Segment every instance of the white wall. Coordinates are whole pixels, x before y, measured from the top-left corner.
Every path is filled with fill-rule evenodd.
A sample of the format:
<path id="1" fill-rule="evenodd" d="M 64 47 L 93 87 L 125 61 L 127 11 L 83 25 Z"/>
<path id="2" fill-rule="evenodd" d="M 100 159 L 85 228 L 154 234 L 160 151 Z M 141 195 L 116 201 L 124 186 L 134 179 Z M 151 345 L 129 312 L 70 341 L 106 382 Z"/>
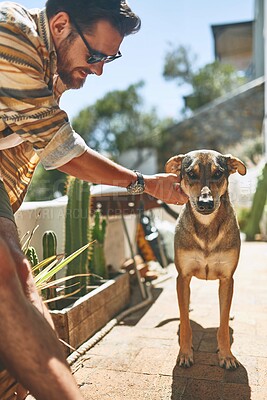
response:
<path id="1" fill-rule="evenodd" d="M 40 259 L 42 259 L 42 238 L 45 231 L 52 230 L 56 233 L 58 244 L 58 253 L 64 253 L 64 239 L 65 231 L 64 233 L 65 221 L 65 213 L 67 201 L 67 197 L 65 196 L 51 201 L 33 202 L 24 202 L 19 210 L 15 213 L 15 219 L 18 229 L 20 238 L 29 231 L 31 232 L 37 225 L 38 227 L 33 236 L 31 243 L 35 248 Z"/>
<path id="2" fill-rule="evenodd" d="M 26 232 L 33 230 L 38 224 L 39 226 L 32 237 L 31 245 L 36 249 L 39 259 L 42 260 L 42 238 L 45 231 L 52 230 L 56 233 L 58 242 L 58 253 L 64 253 L 65 233 L 65 216 L 67 201 L 67 195 L 51 201 L 35 202 L 24 202 L 15 215 L 15 218 L 19 233 L 21 239 Z M 126 259 L 131 257 L 131 252 L 129 247 L 127 238 L 125 234 L 121 217 L 108 217 L 107 231 L 105 245 L 106 265 L 112 265 L 115 270 L 118 270 Z M 130 215 L 125 217 L 126 226 L 130 237 L 135 252 L 136 219 L 135 215 Z"/>

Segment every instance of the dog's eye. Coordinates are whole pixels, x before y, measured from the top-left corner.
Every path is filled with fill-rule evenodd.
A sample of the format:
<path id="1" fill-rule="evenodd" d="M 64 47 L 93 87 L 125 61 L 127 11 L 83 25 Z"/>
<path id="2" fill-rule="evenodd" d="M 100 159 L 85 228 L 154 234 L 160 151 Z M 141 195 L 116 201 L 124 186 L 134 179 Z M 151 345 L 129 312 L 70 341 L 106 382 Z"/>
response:
<path id="1" fill-rule="evenodd" d="M 223 173 L 223 171 L 219 170 L 218 170 L 213 174 L 213 178 L 218 179 L 220 179 L 222 177 Z"/>
<path id="2" fill-rule="evenodd" d="M 197 179 L 198 178 L 196 174 L 195 175 L 194 171 L 190 170 L 192 171 L 188 171 L 187 174 L 188 175 L 190 179 Z"/>

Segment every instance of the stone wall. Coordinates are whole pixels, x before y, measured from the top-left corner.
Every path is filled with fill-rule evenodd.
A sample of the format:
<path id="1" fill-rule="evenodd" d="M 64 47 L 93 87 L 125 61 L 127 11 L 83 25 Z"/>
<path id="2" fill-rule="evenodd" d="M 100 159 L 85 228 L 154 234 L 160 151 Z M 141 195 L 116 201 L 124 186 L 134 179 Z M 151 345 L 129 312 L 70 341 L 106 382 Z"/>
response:
<path id="1" fill-rule="evenodd" d="M 224 96 L 217 99 L 205 106 L 197 110 L 192 117 L 188 118 L 169 128 L 165 133 L 166 138 L 165 142 L 164 151 L 159 154 L 159 162 L 161 166 L 164 165 L 167 159 L 175 154 L 184 153 L 192 150 L 205 148 L 216 150 L 221 152 L 225 149 L 240 142 L 245 139 L 259 137 L 262 131 L 262 126 L 264 114 L 264 78 L 259 78 L 251 82 Z"/>

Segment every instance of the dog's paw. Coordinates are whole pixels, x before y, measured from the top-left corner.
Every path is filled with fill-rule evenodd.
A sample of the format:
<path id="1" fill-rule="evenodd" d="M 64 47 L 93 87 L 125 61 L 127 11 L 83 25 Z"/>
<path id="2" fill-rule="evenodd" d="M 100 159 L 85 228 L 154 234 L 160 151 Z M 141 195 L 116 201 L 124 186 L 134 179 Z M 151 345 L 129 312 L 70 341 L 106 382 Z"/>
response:
<path id="1" fill-rule="evenodd" d="M 192 366 L 194 362 L 193 357 L 193 351 L 187 353 L 183 352 L 180 351 L 178 356 L 177 363 L 180 367 L 187 368 L 191 367 Z"/>
<path id="2" fill-rule="evenodd" d="M 222 355 L 222 354 L 219 350 L 218 354 L 219 360 L 219 364 L 221 368 L 224 368 L 228 370 L 234 370 L 238 368 L 240 364 L 238 360 L 234 357 L 232 353 L 226 355 Z"/>

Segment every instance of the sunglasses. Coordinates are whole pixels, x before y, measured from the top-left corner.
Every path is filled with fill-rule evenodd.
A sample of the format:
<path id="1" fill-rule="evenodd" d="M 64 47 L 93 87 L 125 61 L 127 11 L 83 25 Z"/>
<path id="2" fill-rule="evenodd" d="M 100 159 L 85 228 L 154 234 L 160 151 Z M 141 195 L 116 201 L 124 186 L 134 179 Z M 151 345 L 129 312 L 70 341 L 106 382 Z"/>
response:
<path id="1" fill-rule="evenodd" d="M 116 59 L 121 57 L 122 55 L 120 51 L 118 51 L 118 53 L 114 55 L 107 55 L 93 49 L 91 47 L 85 38 L 83 34 L 81 29 L 73 17 L 71 17 L 71 21 L 73 24 L 77 32 L 83 41 L 90 54 L 89 58 L 87 59 L 87 63 L 89 64 L 93 64 L 101 62 L 108 63 L 113 61 Z"/>

